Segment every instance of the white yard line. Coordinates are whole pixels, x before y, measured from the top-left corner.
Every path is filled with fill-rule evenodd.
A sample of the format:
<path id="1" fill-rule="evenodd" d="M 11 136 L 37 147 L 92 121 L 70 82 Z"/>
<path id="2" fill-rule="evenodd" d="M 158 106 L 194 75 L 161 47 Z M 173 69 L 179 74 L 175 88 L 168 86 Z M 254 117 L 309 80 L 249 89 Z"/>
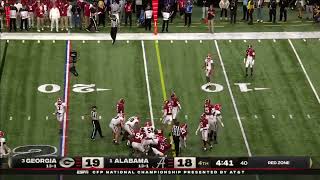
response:
<path id="1" fill-rule="evenodd" d="M 150 89 L 149 79 L 147 65 L 146 53 L 145 52 L 144 42 L 142 39 L 141 44 L 143 52 L 144 68 L 145 73 L 145 77 L 147 88 L 148 102 L 149 104 L 150 116 L 153 128 L 154 128 L 154 119 L 153 114 L 152 103 Z"/>
<path id="2" fill-rule="evenodd" d="M 318 94 L 315 88 L 314 87 L 314 86 L 309 77 L 308 73 L 307 73 L 303 64 L 295 48 L 290 39 L 288 39 L 289 43 L 291 46 L 294 52 L 301 67 L 309 83 L 309 85 L 310 85 L 313 92 L 319 104 L 320 104 L 320 99 Z"/>
<path id="3" fill-rule="evenodd" d="M 235 111 L 238 121 L 241 131 L 245 144 L 249 157 L 253 156 L 252 155 L 247 138 L 245 132 L 245 131 L 242 124 L 238 110 L 233 93 L 231 89 L 230 83 L 226 72 L 222 58 L 220 52 L 218 44 L 216 40 L 214 41 L 215 43 L 216 49 L 219 57 L 223 73 L 224 73 L 225 78 L 228 88 L 230 96 L 232 101 L 233 107 Z"/>
<path id="4" fill-rule="evenodd" d="M 234 40 L 247 39 L 245 40 L 256 39 L 297 39 L 320 38 L 320 31 L 316 32 L 242 32 L 220 33 L 159 33 L 157 36 L 152 33 L 118 33 L 117 40 L 230 40 L 228 39 Z M 72 34 L 64 33 L 0 33 L 0 39 L 9 40 L 72 40 L 81 40 L 85 44 L 85 40 L 101 40 L 99 41 L 107 40 L 111 40 L 111 37 L 106 35 L 105 33 L 70 33 Z"/>

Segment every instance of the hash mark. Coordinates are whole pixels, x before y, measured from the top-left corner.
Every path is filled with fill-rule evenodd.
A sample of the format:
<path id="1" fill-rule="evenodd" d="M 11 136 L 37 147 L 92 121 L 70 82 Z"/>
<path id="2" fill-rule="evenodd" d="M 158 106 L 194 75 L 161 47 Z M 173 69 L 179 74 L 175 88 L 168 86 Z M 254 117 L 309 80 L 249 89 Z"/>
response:
<path id="1" fill-rule="evenodd" d="M 37 43 L 40 43 L 40 40 L 38 40 Z"/>
<path id="2" fill-rule="evenodd" d="M 99 116 L 99 119 L 102 119 L 102 116 Z"/>
<path id="3" fill-rule="evenodd" d="M 306 42 L 306 39 L 303 39 L 304 42 Z"/>
<path id="4" fill-rule="evenodd" d="M 25 43 L 25 40 L 22 40 L 22 43 Z"/>
<path id="5" fill-rule="evenodd" d="M 259 38 L 258 40 L 259 44 L 261 41 Z"/>
<path id="6" fill-rule="evenodd" d="M 200 43 L 202 43 L 202 40 L 200 40 Z"/>
<path id="7" fill-rule="evenodd" d="M 257 119 L 259 117 L 256 115 L 254 115 L 254 118 Z"/>
<path id="8" fill-rule="evenodd" d="M 84 120 L 84 116 L 81 116 L 81 119 Z"/>
<path id="9" fill-rule="evenodd" d="M 311 117 L 308 113 L 307 117 L 310 119 L 311 119 Z"/>
<path id="10" fill-rule="evenodd" d="M 46 120 L 48 120 L 48 116 L 46 116 Z"/>
<path id="11" fill-rule="evenodd" d="M 273 39 L 274 44 L 276 41 L 276 39 Z"/>
<path id="12" fill-rule="evenodd" d="M 11 115 L 9 119 L 11 121 L 13 119 Z"/>
<path id="13" fill-rule="evenodd" d="M 6 42 L 9 43 L 11 41 L 7 40 Z"/>
<path id="14" fill-rule="evenodd" d="M 30 118 L 32 117 L 28 116 L 28 120 L 32 119 Z"/>
<path id="15" fill-rule="evenodd" d="M 55 40 L 53 40 L 52 43 L 55 43 Z"/>
<path id="16" fill-rule="evenodd" d="M 98 40 L 97 43 L 100 43 L 100 40 Z"/>
<path id="17" fill-rule="evenodd" d="M 289 115 L 290 119 L 294 118 L 293 117 L 292 114 Z"/>
<path id="18" fill-rule="evenodd" d="M 185 39 L 185 43 L 188 43 L 187 39 L 186 41 Z"/>
<path id="19" fill-rule="evenodd" d="M 82 43 L 85 43 L 85 40 L 83 40 Z"/>
<path id="20" fill-rule="evenodd" d="M 229 40 L 229 43 L 233 42 L 231 41 L 233 40 Z"/>
<path id="21" fill-rule="evenodd" d="M 173 40 L 171 40 L 170 43 L 173 43 Z"/>
<path id="22" fill-rule="evenodd" d="M 273 120 L 275 117 L 275 115 L 272 115 Z"/>
<path id="23" fill-rule="evenodd" d="M 244 40 L 242 40 L 246 43 L 248 41 Z"/>

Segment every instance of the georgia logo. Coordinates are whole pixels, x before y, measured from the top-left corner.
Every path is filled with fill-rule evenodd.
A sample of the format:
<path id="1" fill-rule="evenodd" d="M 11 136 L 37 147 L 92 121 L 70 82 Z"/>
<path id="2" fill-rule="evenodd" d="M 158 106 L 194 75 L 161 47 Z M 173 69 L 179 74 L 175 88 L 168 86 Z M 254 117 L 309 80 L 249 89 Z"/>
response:
<path id="1" fill-rule="evenodd" d="M 67 157 L 63 158 L 59 161 L 60 166 L 64 168 L 68 168 L 72 167 L 75 163 L 75 160 L 71 158 Z"/>

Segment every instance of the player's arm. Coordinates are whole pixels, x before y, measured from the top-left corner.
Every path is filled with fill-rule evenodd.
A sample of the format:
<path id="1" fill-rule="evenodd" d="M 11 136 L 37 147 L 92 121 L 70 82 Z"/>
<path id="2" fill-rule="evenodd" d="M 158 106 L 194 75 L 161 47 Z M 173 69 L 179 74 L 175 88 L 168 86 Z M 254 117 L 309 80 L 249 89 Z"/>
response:
<path id="1" fill-rule="evenodd" d="M 200 125 L 199 123 L 197 130 L 196 129 L 195 135 L 198 135 L 198 131 L 200 130 Z"/>

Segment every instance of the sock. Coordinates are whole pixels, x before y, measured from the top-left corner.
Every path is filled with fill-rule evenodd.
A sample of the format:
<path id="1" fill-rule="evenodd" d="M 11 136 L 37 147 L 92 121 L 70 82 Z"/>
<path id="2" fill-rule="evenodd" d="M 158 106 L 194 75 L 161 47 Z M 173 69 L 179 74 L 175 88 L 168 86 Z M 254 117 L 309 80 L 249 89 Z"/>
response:
<path id="1" fill-rule="evenodd" d="M 206 76 L 206 79 L 207 83 L 210 83 L 210 77 Z"/>
<path id="2" fill-rule="evenodd" d="M 248 72 L 248 68 L 246 68 L 246 75 L 248 75 L 247 70 Z"/>

